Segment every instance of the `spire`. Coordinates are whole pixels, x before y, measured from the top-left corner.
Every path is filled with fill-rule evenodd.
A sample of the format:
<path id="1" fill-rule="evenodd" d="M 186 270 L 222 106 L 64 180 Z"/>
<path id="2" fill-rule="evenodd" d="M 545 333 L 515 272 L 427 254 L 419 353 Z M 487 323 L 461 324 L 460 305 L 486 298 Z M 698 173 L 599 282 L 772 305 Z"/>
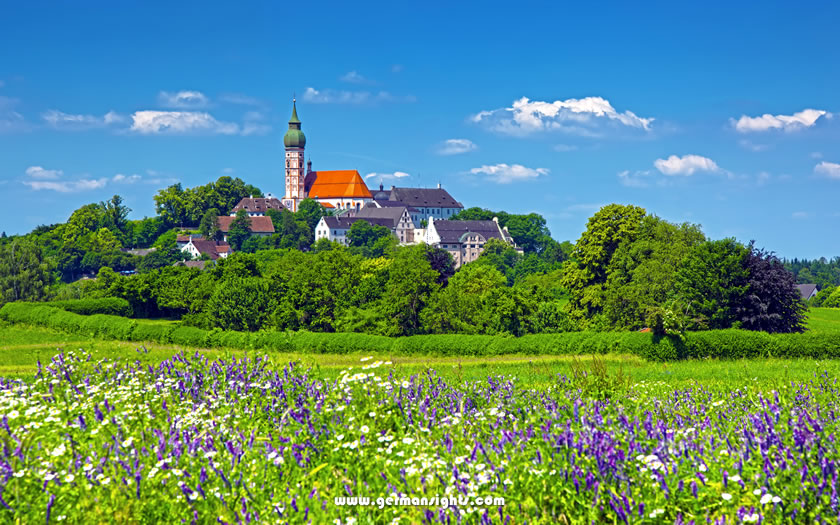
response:
<path id="1" fill-rule="evenodd" d="M 301 129 L 301 122 L 298 117 L 296 110 L 296 98 L 293 98 L 293 110 L 291 118 L 289 122 L 289 126 L 288 130 L 284 136 L 284 141 L 285 147 L 304 148 L 306 141 L 305 136 Z M 300 167 L 303 168 L 302 164 Z M 303 162 L 301 158 L 301 163 Z"/>
<path id="2" fill-rule="evenodd" d="M 298 117 L 296 110 L 296 98 L 293 98 L 293 111 L 289 124 L 300 124 L 301 122 Z"/>

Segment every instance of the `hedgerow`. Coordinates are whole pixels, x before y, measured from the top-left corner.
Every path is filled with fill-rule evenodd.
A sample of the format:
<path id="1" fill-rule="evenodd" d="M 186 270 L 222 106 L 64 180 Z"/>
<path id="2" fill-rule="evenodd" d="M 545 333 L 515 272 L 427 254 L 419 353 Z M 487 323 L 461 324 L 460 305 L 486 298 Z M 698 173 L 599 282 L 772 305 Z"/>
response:
<path id="1" fill-rule="evenodd" d="M 82 315 L 104 314 L 127 317 L 131 317 L 133 312 L 129 302 L 123 298 L 111 297 L 94 298 L 53 301 L 46 303 L 46 305 Z"/>
<path id="2" fill-rule="evenodd" d="M 241 332 L 216 329 L 206 330 L 197 327 L 143 323 L 123 317 L 100 314 L 84 316 L 39 303 L 18 302 L 5 304 L 0 310 L 0 318 L 11 323 L 22 323 L 43 326 L 67 332 L 108 339 L 143 341 L 199 347 L 219 347 L 239 349 L 262 349 L 285 352 L 339 354 L 359 352 L 390 353 L 397 355 L 486 356 L 512 354 L 551 355 L 630 354 L 654 361 L 713 358 L 730 359 L 765 357 L 788 358 L 840 358 L 840 339 L 829 333 L 777 334 L 732 329 L 690 332 L 683 339 L 636 332 L 580 332 L 526 335 L 521 337 L 477 335 L 420 335 L 396 338 L 358 333 L 270 332 Z"/>

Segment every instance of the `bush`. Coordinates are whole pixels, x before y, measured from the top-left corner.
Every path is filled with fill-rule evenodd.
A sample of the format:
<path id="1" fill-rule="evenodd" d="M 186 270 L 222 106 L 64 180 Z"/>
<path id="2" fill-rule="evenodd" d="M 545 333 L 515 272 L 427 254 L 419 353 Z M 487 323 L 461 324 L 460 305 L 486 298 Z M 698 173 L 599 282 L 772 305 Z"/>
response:
<path id="1" fill-rule="evenodd" d="M 174 329 L 169 335 L 170 342 L 174 344 L 178 344 L 186 346 L 201 347 L 206 347 L 210 333 L 210 332 L 202 329 L 190 326 L 181 326 Z"/>
<path id="2" fill-rule="evenodd" d="M 54 301 L 44 304 L 67 311 L 82 315 L 102 314 L 127 317 L 131 317 L 133 313 L 131 306 L 128 301 L 122 298 L 114 297 L 105 297 L 107 298 L 85 299 L 78 299 L 58 301 Z"/>
<path id="3" fill-rule="evenodd" d="M 174 329 L 174 327 L 169 325 L 146 323 L 138 323 L 131 335 L 130 340 L 135 341 L 147 341 L 165 344 L 170 343 L 170 335 Z"/>
<path id="4" fill-rule="evenodd" d="M 100 314 L 85 316 L 37 303 L 15 302 L 0 307 L 0 319 L 10 323 L 23 323 L 48 327 L 66 332 L 110 339 L 157 342 L 202 347 L 223 347 L 237 349 L 261 349 L 286 352 L 343 354 L 356 352 L 404 355 L 480 356 L 513 354 L 576 355 L 631 354 L 655 361 L 714 358 L 721 359 L 755 358 L 760 357 L 821 359 L 840 358 L 840 338 L 830 333 L 778 334 L 733 329 L 692 332 L 681 337 L 635 332 L 579 332 L 527 335 L 522 337 L 475 335 L 419 335 L 395 338 L 357 333 L 272 332 L 241 332 L 140 322 L 123 317 Z"/>

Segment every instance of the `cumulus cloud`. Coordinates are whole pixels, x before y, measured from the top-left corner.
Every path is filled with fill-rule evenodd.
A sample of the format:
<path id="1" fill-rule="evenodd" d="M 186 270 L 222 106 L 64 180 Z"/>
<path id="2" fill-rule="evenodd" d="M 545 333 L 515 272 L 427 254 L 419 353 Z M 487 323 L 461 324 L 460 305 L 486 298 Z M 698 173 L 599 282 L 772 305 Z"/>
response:
<path id="1" fill-rule="evenodd" d="M 438 146 L 438 154 L 443 155 L 451 155 L 462 154 L 479 149 L 477 145 L 468 139 L 448 139 Z"/>
<path id="2" fill-rule="evenodd" d="M 383 173 L 373 172 L 365 175 L 364 177 L 365 179 L 378 178 L 385 180 L 386 179 L 399 179 L 403 178 L 410 177 L 409 173 L 398 171 L 391 173 Z"/>
<path id="3" fill-rule="evenodd" d="M 502 163 L 494 165 L 484 165 L 480 167 L 471 169 L 470 173 L 474 175 L 484 175 L 487 179 L 500 184 L 505 184 L 517 181 L 522 181 L 531 180 L 549 174 L 550 170 L 545 168 L 529 168 L 519 164 L 510 165 Z"/>
<path id="4" fill-rule="evenodd" d="M 72 114 L 53 109 L 42 113 L 41 117 L 48 125 L 56 129 L 67 130 L 82 130 L 107 127 L 113 125 L 122 123 L 126 121 L 126 117 L 115 112 L 111 111 L 100 117 L 100 116 L 85 114 Z"/>
<path id="5" fill-rule="evenodd" d="M 635 130 L 646 132 L 650 131 L 653 118 L 642 118 L 630 111 L 618 112 L 609 101 L 601 97 L 588 97 L 576 99 L 557 100 L 553 102 L 531 101 L 526 96 L 514 101 L 511 107 L 482 111 L 470 117 L 471 122 L 483 125 L 496 132 L 522 136 L 540 132 L 556 130 L 583 136 L 600 136 L 606 127 Z"/>
<path id="6" fill-rule="evenodd" d="M 131 131 L 143 134 L 179 134 L 202 133 L 231 135 L 239 133 L 240 129 L 238 124 L 234 123 L 219 121 L 206 112 L 157 111 L 137 111 L 132 116 Z"/>
<path id="7" fill-rule="evenodd" d="M 386 91 L 381 91 L 374 93 L 367 91 L 353 91 L 326 89 L 320 90 L 311 87 L 307 87 L 302 97 L 304 101 L 312 103 L 329 104 L 357 104 L 383 102 L 413 102 L 417 99 L 411 95 L 405 96 L 400 96 L 394 95 Z"/>
<path id="8" fill-rule="evenodd" d="M 669 176 L 675 176 L 679 175 L 686 176 L 690 176 L 697 172 L 717 172 L 721 170 L 714 161 L 708 158 L 697 155 L 690 154 L 680 157 L 672 155 L 666 159 L 658 159 L 654 162 L 654 166 L 662 173 Z"/>
<path id="9" fill-rule="evenodd" d="M 840 164 L 824 161 L 823 161 L 815 166 L 814 171 L 815 173 L 820 174 L 832 179 L 840 179 Z"/>
<path id="10" fill-rule="evenodd" d="M 824 110 L 810 109 L 806 109 L 792 115 L 776 115 L 766 114 L 755 117 L 750 117 L 743 114 L 738 120 L 730 119 L 730 124 L 740 133 L 761 132 L 772 130 L 795 131 L 814 126 L 821 117 L 831 118 L 831 114 Z"/>
<path id="11" fill-rule="evenodd" d="M 63 170 L 51 170 L 45 169 L 40 166 L 29 166 L 25 171 L 26 175 L 32 178 L 37 179 L 56 179 L 63 175 Z"/>
<path id="12" fill-rule="evenodd" d="M 27 125 L 23 116 L 14 109 L 19 102 L 18 99 L 2 96 L 0 96 L 0 132 L 10 132 L 23 130 L 27 129 Z"/>
<path id="13" fill-rule="evenodd" d="M 173 108 L 192 109 L 206 107 L 209 103 L 209 99 L 202 93 L 198 91 L 187 90 L 183 90 L 175 93 L 164 91 L 160 92 L 158 98 L 159 104 L 164 107 Z"/>

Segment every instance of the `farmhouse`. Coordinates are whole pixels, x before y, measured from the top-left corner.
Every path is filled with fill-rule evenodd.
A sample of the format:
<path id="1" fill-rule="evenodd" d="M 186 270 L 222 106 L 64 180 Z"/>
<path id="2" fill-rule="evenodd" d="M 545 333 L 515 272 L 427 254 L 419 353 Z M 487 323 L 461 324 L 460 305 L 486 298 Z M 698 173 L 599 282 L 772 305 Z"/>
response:
<path id="1" fill-rule="evenodd" d="M 225 242 L 220 242 L 205 239 L 201 236 L 188 235 L 190 236 L 179 236 L 176 243 L 179 247 L 181 252 L 189 254 L 193 259 L 197 259 L 204 255 L 213 260 L 227 257 L 230 253 L 230 246 Z"/>

